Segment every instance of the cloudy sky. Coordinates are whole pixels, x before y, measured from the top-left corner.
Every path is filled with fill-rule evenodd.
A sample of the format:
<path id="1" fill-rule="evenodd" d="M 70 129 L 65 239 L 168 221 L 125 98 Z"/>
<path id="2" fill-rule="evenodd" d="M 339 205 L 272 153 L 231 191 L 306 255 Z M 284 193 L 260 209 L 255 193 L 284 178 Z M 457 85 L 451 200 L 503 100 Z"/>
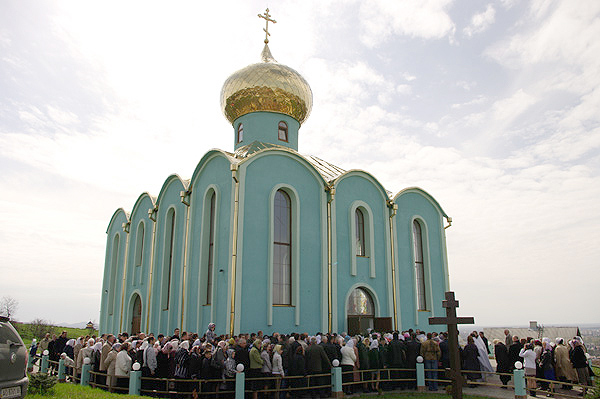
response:
<path id="1" fill-rule="evenodd" d="M 300 71 L 313 88 L 314 111 L 300 131 L 300 153 L 317 155 L 345 169 L 359 168 L 371 172 L 392 192 L 417 185 L 435 196 L 454 222 L 446 231 L 451 285 L 461 303 L 459 314 L 475 316 L 478 325 L 518 325 L 533 320 L 550 325 L 600 322 L 597 291 L 600 281 L 600 8 L 598 0 L 572 1 L 333 0 L 270 1 L 268 5 L 275 20 L 270 45 L 275 59 Z M 264 22 L 257 17 L 268 4 L 258 1 L 185 2 L 129 1 L 54 1 L 8 0 L 0 2 L 0 295 L 18 299 L 17 319 L 45 318 L 58 323 L 98 320 L 107 224 L 118 206 L 129 211 L 142 191 L 157 195 L 166 177 L 175 172 L 188 179 L 203 154 L 211 148 L 233 149 L 233 130 L 220 111 L 219 96 L 222 83 L 233 72 L 260 59 Z"/>

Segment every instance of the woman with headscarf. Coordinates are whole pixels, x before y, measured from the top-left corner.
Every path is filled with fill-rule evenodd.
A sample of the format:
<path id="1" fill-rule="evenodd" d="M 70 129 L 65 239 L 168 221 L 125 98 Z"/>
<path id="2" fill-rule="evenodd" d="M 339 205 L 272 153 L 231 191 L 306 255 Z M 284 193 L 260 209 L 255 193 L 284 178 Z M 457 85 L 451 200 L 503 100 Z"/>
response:
<path id="1" fill-rule="evenodd" d="M 115 376 L 117 380 L 117 386 L 124 388 L 128 388 L 129 375 L 132 365 L 132 359 L 128 353 L 129 349 L 129 343 L 123 343 L 120 348 L 118 353 L 116 357 L 115 372 Z"/>
<path id="2" fill-rule="evenodd" d="M 189 348 L 189 341 L 184 340 L 179 346 L 175 354 L 175 368 L 174 377 L 177 379 L 189 379 L 190 375 L 189 372 L 189 363 L 190 359 Z M 178 388 L 177 390 L 181 392 L 188 392 L 188 383 L 182 382 L 177 384 Z"/>
<path id="3" fill-rule="evenodd" d="M 512 370 L 508 353 L 508 350 L 505 345 L 502 341 L 498 339 L 493 339 L 494 349 L 494 353 L 497 365 L 496 373 L 511 373 Z M 510 382 L 511 376 L 510 375 L 500 375 L 499 377 L 503 385 L 503 388 L 505 388 L 509 380 Z"/>
<path id="4" fill-rule="evenodd" d="M 103 345 L 102 341 L 98 341 L 93 345 L 91 359 L 92 369 L 95 373 L 100 371 L 101 350 Z M 94 377 L 91 378 L 95 378 L 95 375 Z"/>
<path id="5" fill-rule="evenodd" d="M 84 363 L 84 358 L 91 358 L 93 351 L 93 347 L 95 343 L 94 339 L 90 338 L 87 342 L 85 346 L 80 350 L 77 357 L 76 366 L 77 379 L 79 380 L 81 377 L 82 367 Z"/>
<path id="6" fill-rule="evenodd" d="M 544 379 L 553 381 L 556 380 L 555 367 L 553 352 L 553 348 L 550 342 L 548 341 L 544 343 L 544 349 L 540 357 L 540 361 L 539 366 L 543 375 Z M 554 383 L 550 383 L 546 382 L 546 386 L 548 391 L 549 391 L 548 396 L 554 393 Z"/>
<path id="7" fill-rule="evenodd" d="M 370 373 L 369 380 L 375 380 L 375 382 L 369 383 L 369 390 L 373 392 L 379 391 L 379 382 L 380 378 L 379 371 L 381 367 L 381 361 L 379 349 L 379 343 L 377 339 L 377 335 L 373 334 L 370 341 L 368 357 L 369 363 L 370 368 L 375 371 Z"/>
<path id="8" fill-rule="evenodd" d="M 211 345 L 214 344 L 217 338 L 217 336 L 215 332 L 215 327 L 216 329 L 215 323 L 211 323 L 213 322 L 209 323 L 208 328 L 205 334 L 206 336 L 206 342 L 210 343 Z"/>
<path id="9" fill-rule="evenodd" d="M 171 343 L 167 342 L 162 349 L 157 352 L 157 361 L 156 378 L 169 378 L 169 355 L 172 349 Z"/>
<path id="10" fill-rule="evenodd" d="M 354 392 L 353 377 L 353 372 L 357 358 L 355 351 L 354 344 L 354 339 L 350 339 L 341 349 L 342 359 L 341 363 L 342 371 L 343 390 L 346 395 L 350 395 Z"/>
<path id="11" fill-rule="evenodd" d="M 367 338 L 361 338 L 356 346 L 358 353 L 358 358 L 360 374 L 360 381 L 362 381 L 361 387 L 363 392 L 369 392 L 368 385 L 366 381 L 370 380 L 370 374 L 371 374 L 368 370 L 370 369 L 369 360 L 369 350 L 370 340 Z"/>
<path id="12" fill-rule="evenodd" d="M 113 392 L 113 389 L 116 384 L 115 371 L 116 373 L 116 361 L 117 353 L 120 351 L 121 344 L 117 342 L 113 344 L 113 345 L 110 351 L 107 355 L 105 359 L 105 365 L 107 369 L 107 384 L 109 392 Z"/>
<path id="13" fill-rule="evenodd" d="M 563 338 L 557 338 L 556 341 L 557 345 L 554 351 L 555 368 L 555 372 L 558 379 L 563 382 L 570 383 L 575 383 L 577 380 L 577 376 L 575 371 L 571 363 L 569 356 L 569 350 L 566 345 Z M 563 385 L 562 388 L 565 389 L 572 389 L 572 385 Z"/>
<path id="14" fill-rule="evenodd" d="M 536 396 L 536 383 L 535 379 L 536 373 L 536 352 L 535 354 L 533 343 L 526 343 L 524 347 L 520 351 L 518 355 L 524 359 L 525 376 L 531 378 L 526 378 L 527 383 L 527 387 L 530 391 L 530 395 L 534 397 Z"/>
<path id="15" fill-rule="evenodd" d="M 235 390 L 235 381 L 234 379 L 236 374 L 236 370 L 235 351 L 231 346 L 227 351 L 227 356 L 224 365 L 225 390 L 229 392 Z M 229 394 L 227 396 L 235 396 Z"/>
<path id="16" fill-rule="evenodd" d="M 474 341 L 474 337 L 470 334 L 467 339 L 467 344 L 464 348 L 462 352 L 463 370 L 467 370 L 472 372 L 465 373 L 467 379 L 471 381 L 481 380 L 480 365 L 478 358 L 479 356 L 479 351 Z M 474 384 L 468 384 L 469 387 L 474 387 Z"/>

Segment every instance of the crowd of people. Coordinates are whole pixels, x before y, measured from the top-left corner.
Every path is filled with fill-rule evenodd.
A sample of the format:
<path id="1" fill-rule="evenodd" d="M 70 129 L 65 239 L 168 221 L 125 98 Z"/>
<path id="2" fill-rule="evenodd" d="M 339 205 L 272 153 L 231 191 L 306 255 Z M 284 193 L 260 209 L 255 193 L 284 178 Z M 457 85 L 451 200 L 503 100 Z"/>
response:
<path id="1" fill-rule="evenodd" d="M 511 373 L 518 361 L 524 366 L 526 376 L 563 383 L 562 389 L 571 389 L 571 384 L 578 384 L 584 386 L 590 386 L 592 372 L 588 364 L 585 347 L 581 337 L 574 337 L 568 341 L 562 338 L 556 338 L 553 343 L 549 338 L 536 339 L 531 337 L 522 339 L 511 335 L 509 330 L 504 330 L 505 338 L 504 342 L 498 339 L 493 341 L 495 358 L 497 363 L 497 373 Z M 538 385 L 533 378 L 527 378 L 527 387 L 530 391 L 530 395 L 535 397 L 537 388 L 547 391 L 546 396 L 552 396 L 556 385 L 552 382 L 542 381 Z M 501 376 L 502 383 L 506 385 L 511 376 Z M 586 389 L 579 393 L 580 397 L 586 394 Z"/>
<path id="2" fill-rule="evenodd" d="M 253 393 L 253 399 L 257 399 L 260 391 L 270 390 L 269 394 L 261 392 L 262 398 L 284 399 L 288 397 L 330 397 L 331 366 L 339 364 L 342 369 L 343 387 L 345 394 L 398 389 L 416 389 L 416 361 L 424 361 L 427 388 L 432 391 L 438 391 L 438 370 L 450 367 L 447 333 L 428 333 L 410 330 L 383 334 L 371 330 L 364 336 L 318 333 L 313 336 L 303 333 L 265 335 L 261 332 L 232 336 L 215 334 L 215 326 L 212 322 L 203 335 L 175 330 L 170 336 L 139 333 L 131 336 L 124 332 L 116 336 L 109 334 L 68 339 L 65 331 L 58 337 L 48 335 L 38 343 L 34 342 L 30 351 L 49 349 L 51 360 L 63 359 L 74 378 L 80 378 L 85 359 L 89 357 L 96 384 L 103 385 L 112 391 L 127 388 L 130 370 L 135 362 L 141 364 L 142 378 L 142 391 L 158 394 L 175 391 L 185 393 L 222 393 L 225 397 L 234 391 L 234 377 L 242 364 L 246 374 L 247 386 Z M 590 383 L 584 349 L 580 339 L 569 340 L 569 350 L 562 339 L 553 344 L 546 340 L 522 340 L 507 333 L 506 343 L 494 339 L 494 348 L 498 373 L 511 373 L 517 360 L 524 361 L 526 375 L 567 382 Z M 469 382 L 486 379 L 482 371 L 493 372 L 489 357 L 490 350 L 487 339 L 482 332 L 468 335 L 466 346 L 460 348 L 462 368 Z M 511 377 L 500 374 L 501 381 L 505 386 Z"/>

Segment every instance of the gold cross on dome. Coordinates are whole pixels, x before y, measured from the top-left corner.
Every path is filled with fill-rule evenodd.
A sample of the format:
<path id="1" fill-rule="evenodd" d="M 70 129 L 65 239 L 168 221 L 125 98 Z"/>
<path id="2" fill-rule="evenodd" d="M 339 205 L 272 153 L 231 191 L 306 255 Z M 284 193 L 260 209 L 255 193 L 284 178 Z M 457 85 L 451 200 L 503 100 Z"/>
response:
<path id="1" fill-rule="evenodd" d="M 276 23 L 275 19 L 271 19 L 271 15 L 269 13 L 269 9 L 267 8 L 264 14 L 258 14 L 258 17 L 262 18 L 266 20 L 266 27 L 262 30 L 266 33 L 264 43 L 267 44 L 269 43 L 268 37 L 270 34 L 268 31 L 268 23 L 271 22 Z"/>

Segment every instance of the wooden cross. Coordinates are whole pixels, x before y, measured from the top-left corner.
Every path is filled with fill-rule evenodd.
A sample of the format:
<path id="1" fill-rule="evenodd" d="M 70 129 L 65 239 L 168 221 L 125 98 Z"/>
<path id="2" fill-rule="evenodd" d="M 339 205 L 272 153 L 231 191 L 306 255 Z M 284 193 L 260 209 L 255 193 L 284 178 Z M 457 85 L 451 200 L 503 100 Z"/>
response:
<path id="1" fill-rule="evenodd" d="M 271 22 L 276 23 L 275 19 L 271 19 L 271 15 L 269 13 L 269 9 L 267 8 L 264 14 L 258 14 L 258 17 L 262 18 L 266 20 L 266 27 L 262 29 L 266 34 L 264 42 L 266 45 L 269 42 L 268 37 L 270 34 L 268 31 L 268 23 Z"/>
<path id="2" fill-rule="evenodd" d="M 448 333 L 448 343 L 451 367 L 446 369 L 446 376 L 452 380 L 452 393 L 453 399 L 462 399 L 462 388 L 464 379 L 460 372 L 461 367 L 460 360 L 457 324 L 474 324 L 474 317 L 456 317 L 456 310 L 459 306 L 459 302 L 455 299 L 454 292 L 449 291 L 444 294 L 446 299 L 442 302 L 442 306 L 446 309 L 446 317 L 429 317 L 429 325 L 436 325 L 443 324 L 447 325 Z"/>

